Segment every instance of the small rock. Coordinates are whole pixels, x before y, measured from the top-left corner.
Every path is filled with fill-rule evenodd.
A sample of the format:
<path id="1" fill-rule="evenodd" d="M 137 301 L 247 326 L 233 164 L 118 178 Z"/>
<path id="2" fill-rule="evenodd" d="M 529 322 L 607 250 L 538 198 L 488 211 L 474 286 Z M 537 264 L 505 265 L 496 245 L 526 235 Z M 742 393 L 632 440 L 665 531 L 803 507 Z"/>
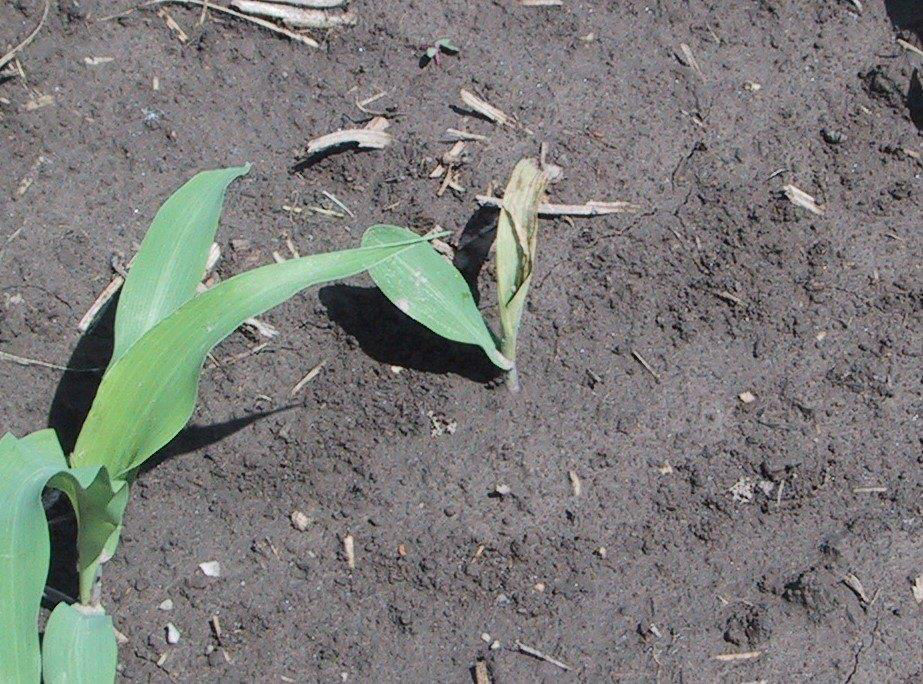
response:
<path id="1" fill-rule="evenodd" d="M 305 514 L 299 510 L 295 510 L 290 515 L 292 526 L 296 529 L 303 532 L 307 529 L 310 523 L 310 518 Z"/>
<path id="2" fill-rule="evenodd" d="M 834 129 L 829 129 L 825 127 L 821 131 L 823 139 L 829 144 L 833 145 L 845 142 L 846 136 L 841 131 Z"/>
<path id="3" fill-rule="evenodd" d="M 214 577 L 216 578 L 221 576 L 221 569 L 219 561 L 208 561 L 199 564 L 199 567 L 203 574 L 209 577 Z"/>
<path id="4" fill-rule="evenodd" d="M 607 556 L 607 551 L 605 547 L 604 546 L 600 546 L 595 552 L 601 559 L 605 559 Z"/>
<path id="5" fill-rule="evenodd" d="M 540 593 L 544 592 L 546 587 L 545 583 L 541 582 L 538 582 L 534 584 L 533 588 L 536 592 Z"/>
<path id="6" fill-rule="evenodd" d="M 485 632 L 480 635 L 481 640 L 488 644 L 491 643 L 492 639 L 490 634 Z"/>
<path id="7" fill-rule="evenodd" d="M 745 404 L 749 404 L 753 403 L 756 399 L 755 395 L 749 391 L 745 391 L 737 395 L 740 401 Z"/>
<path id="8" fill-rule="evenodd" d="M 166 640 L 168 644 L 174 645 L 178 643 L 180 639 L 181 634 L 177 627 L 171 622 L 166 624 Z"/>
<path id="9" fill-rule="evenodd" d="M 501 646 L 501 642 L 498 640 L 494 640 L 490 645 L 490 650 L 494 650 L 494 651 L 498 650 Z"/>
<path id="10" fill-rule="evenodd" d="M 454 517 L 457 515 L 457 511 L 455 507 L 451 506 L 446 506 L 443 510 L 445 517 Z"/>
<path id="11" fill-rule="evenodd" d="M 164 611 L 169 611 L 173 609 L 174 605 L 172 599 L 168 598 L 159 604 L 158 609 Z"/>
<path id="12" fill-rule="evenodd" d="M 510 494 L 511 490 L 510 486 L 503 484 L 498 484 L 495 488 L 495 493 L 501 496 L 506 496 Z"/>

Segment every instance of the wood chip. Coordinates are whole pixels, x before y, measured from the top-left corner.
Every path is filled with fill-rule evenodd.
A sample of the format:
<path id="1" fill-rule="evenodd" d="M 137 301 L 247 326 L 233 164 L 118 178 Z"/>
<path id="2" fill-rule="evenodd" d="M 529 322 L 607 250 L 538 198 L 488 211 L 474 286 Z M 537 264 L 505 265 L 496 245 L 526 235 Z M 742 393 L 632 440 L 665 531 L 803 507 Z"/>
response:
<path id="1" fill-rule="evenodd" d="M 297 395 L 303 387 L 317 376 L 328 360 L 324 359 L 311 369 L 290 391 L 290 396 L 293 397 Z"/>
<path id="2" fill-rule="evenodd" d="M 347 561 L 348 566 L 350 569 L 354 569 L 356 565 L 354 542 L 354 538 L 351 534 L 347 534 L 343 539 L 343 546 Z"/>
<path id="3" fill-rule="evenodd" d="M 545 661 L 566 671 L 570 671 L 572 668 L 568 665 L 546 654 L 539 650 L 524 644 L 516 640 L 515 645 L 521 652 L 531 656 Z"/>
<path id="4" fill-rule="evenodd" d="M 867 486 L 863 487 L 855 487 L 852 489 L 853 493 L 859 494 L 862 493 L 883 493 L 887 492 L 887 487 L 879 486 Z"/>
<path id="5" fill-rule="evenodd" d="M 466 89 L 460 89 L 460 95 L 463 103 L 472 110 L 480 114 L 486 118 L 500 125 L 510 125 L 513 119 L 502 111 L 489 104 Z"/>
<path id="6" fill-rule="evenodd" d="M 114 61 L 114 57 L 84 57 L 83 62 L 88 66 L 96 66 Z"/>
<path id="7" fill-rule="evenodd" d="M 751 660 L 760 657 L 763 653 L 760 651 L 751 651 L 747 652 L 720 654 L 713 656 L 714 659 L 724 662 L 731 662 Z"/>
<path id="8" fill-rule="evenodd" d="M 538 205 L 538 216 L 547 217 L 569 216 L 580 217 L 591 217 L 622 213 L 635 213 L 641 210 L 640 206 L 629 202 L 621 201 L 604 202 L 598 201 L 591 201 L 581 205 L 554 204 L 544 203 Z M 503 200 L 489 195 L 477 195 L 476 200 L 479 206 L 499 209 L 502 205 Z"/>
<path id="9" fill-rule="evenodd" d="M 349 11 L 333 14 L 317 9 L 310 9 L 265 2 L 258 0 L 232 0 L 231 7 L 235 9 L 248 14 L 280 20 L 290 27 L 305 29 L 330 29 L 339 27 L 352 26 L 357 23 L 357 16 L 355 12 Z"/>
<path id="10" fill-rule="evenodd" d="M 782 187 L 783 192 L 790 202 L 807 210 L 814 214 L 822 216 L 826 211 L 816 203 L 815 198 L 793 185 L 789 184 Z"/>
<path id="11" fill-rule="evenodd" d="M 920 575 L 915 578 L 912 586 L 912 590 L 913 596 L 918 605 L 923 605 L 923 575 Z"/>
<path id="12" fill-rule="evenodd" d="M 580 497 L 582 492 L 582 484 L 580 479 L 575 470 L 570 470 L 568 474 L 571 484 L 574 497 Z"/>

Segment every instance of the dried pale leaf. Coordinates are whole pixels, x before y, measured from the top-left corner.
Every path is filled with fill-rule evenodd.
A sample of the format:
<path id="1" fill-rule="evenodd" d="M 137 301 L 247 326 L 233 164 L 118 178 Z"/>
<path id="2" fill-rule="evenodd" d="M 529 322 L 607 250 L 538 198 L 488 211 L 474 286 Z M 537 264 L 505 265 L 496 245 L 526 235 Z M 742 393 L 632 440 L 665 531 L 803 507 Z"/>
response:
<path id="1" fill-rule="evenodd" d="M 513 121 L 510 117 L 502 111 L 491 105 L 467 90 L 461 88 L 460 95 L 464 104 L 474 111 L 494 122 L 501 125 L 508 125 Z"/>
<path id="2" fill-rule="evenodd" d="M 336 14 L 331 14 L 318 9 L 309 9 L 265 2 L 258 0 L 232 0 L 231 7 L 245 13 L 281 20 L 287 25 L 294 28 L 327 29 L 345 26 L 354 26 L 357 22 L 357 16 L 355 12 L 349 11 Z"/>
<path id="3" fill-rule="evenodd" d="M 817 204 L 815 198 L 800 189 L 794 185 L 791 184 L 783 186 L 782 190 L 790 202 L 807 210 L 817 215 L 824 215 L 825 211 L 822 207 Z"/>
<path id="4" fill-rule="evenodd" d="M 515 167 L 505 190 L 498 223 L 496 242 L 496 260 L 499 302 L 504 355 L 513 361 L 515 354 L 515 344 L 525 300 L 531 280 L 537 243 L 538 207 L 543 197 L 547 179 L 534 159 L 528 158 L 520 161 Z"/>
<path id="5" fill-rule="evenodd" d="M 540 203 L 538 207 L 538 216 L 545 217 L 572 216 L 577 217 L 592 217 L 620 213 L 637 213 L 642 209 L 639 205 L 625 201 L 613 201 L 609 202 L 591 201 L 584 204 L 576 205 Z M 480 206 L 499 209 L 503 203 L 502 199 L 486 195 L 477 195 L 476 200 Z"/>

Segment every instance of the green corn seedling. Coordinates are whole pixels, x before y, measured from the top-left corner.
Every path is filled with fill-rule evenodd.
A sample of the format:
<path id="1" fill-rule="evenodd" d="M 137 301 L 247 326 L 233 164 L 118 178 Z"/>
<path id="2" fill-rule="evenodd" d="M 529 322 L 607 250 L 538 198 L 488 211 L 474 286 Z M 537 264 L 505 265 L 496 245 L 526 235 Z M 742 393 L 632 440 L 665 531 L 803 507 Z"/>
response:
<path id="1" fill-rule="evenodd" d="M 538 207 L 544 194 L 547 178 L 534 159 L 523 159 L 515 167 L 504 193 L 498 221 L 496 240 L 496 268 L 501 332 L 499 338 L 493 334 L 477 308 L 469 288 L 461 274 L 427 242 L 421 242 L 372 267 L 368 272 L 386 297 L 407 315 L 447 339 L 480 346 L 494 364 L 506 372 L 507 386 L 516 393 L 520 388 L 515 362 L 517 341 L 522 314 L 532 277 L 537 244 Z M 365 233 L 361 244 L 369 247 L 391 245 L 412 239 L 416 234 L 402 228 L 374 226 Z"/>
<path id="2" fill-rule="evenodd" d="M 197 295 L 228 184 L 249 171 L 249 166 L 201 172 L 174 193 L 156 214 L 127 277 L 116 312 L 114 352 L 72 453 L 66 457 L 53 430 L 41 430 L 19 439 L 8 433 L 0 441 L 0 682 L 15 684 L 82 682 L 96 684 L 114 681 L 117 656 L 113 623 L 100 604 L 99 582 L 102 565 L 115 553 L 130 487 L 141 465 L 179 433 L 193 413 L 200 376 L 207 353 L 246 320 L 282 303 L 308 286 L 357 274 L 420 244 L 424 239 L 411 235 L 382 244 L 298 258 L 245 272 Z M 50 541 L 41 495 L 47 486 L 62 491 L 70 499 L 78 524 L 78 604 L 59 603 L 49 617 L 40 649 L 36 623 L 49 566 Z M 397 229 L 381 225 L 372 230 L 391 231 Z"/>

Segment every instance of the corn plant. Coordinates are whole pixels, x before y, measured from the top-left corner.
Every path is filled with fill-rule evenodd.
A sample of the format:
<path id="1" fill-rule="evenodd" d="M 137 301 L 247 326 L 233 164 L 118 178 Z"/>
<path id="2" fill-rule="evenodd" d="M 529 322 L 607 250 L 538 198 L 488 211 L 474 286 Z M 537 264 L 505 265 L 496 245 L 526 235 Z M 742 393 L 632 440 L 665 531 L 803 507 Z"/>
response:
<path id="1" fill-rule="evenodd" d="M 378 287 L 401 311 L 438 334 L 450 340 L 480 346 L 495 365 L 506 372 L 507 384 L 511 391 L 519 391 L 518 371 L 515 364 L 517 340 L 524 306 L 532 277 L 537 244 L 538 207 L 544 194 L 547 178 L 534 159 L 523 159 L 515 167 L 506 188 L 500 209 L 496 239 L 496 268 L 499 303 L 500 336 L 495 335 L 484 320 L 462 275 L 427 242 L 420 242 L 374 266 L 368 271 Z M 368 247 L 394 245 L 414 238 L 415 234 L 403 228 L 375 226 L 365 233 L 361 244 Z"/>
<path id="2" fill-rule="evenodd" d="M 99 601 L 101 567 L 116 551 L 131 484 L 141 465 L 182 430 L 193 412 L 200 376 L 207 353 L 246 320 L 276 306 L 311 285 L 357 274 L 416 245 L 422 239 L 414 236 L 380 245 L 314 255 L 257 268 L 229 279 L 197 295 L 217 226 L 226 189 L 233 180 L 247 173 L 249 166 L 201 172 L 174 193 L 156 214 L 125 281 L 116 312 L 113 354 L 71 455 L 65 456 L 53 430 L 40 430 L 19 439 L 8 433 L 0 441 L 0 683 L 20 683 L 112 682 L 116 674 L 117 648 L 111 620 Z M 40 651 L 36 624 L 49 565 L 50 540 L 41 495 L 46 486 L 62 491 L 70 500 L 78 523 L 77 541 L 79 600 L 76 604 L 59 603 L 48 618 Z"/>

